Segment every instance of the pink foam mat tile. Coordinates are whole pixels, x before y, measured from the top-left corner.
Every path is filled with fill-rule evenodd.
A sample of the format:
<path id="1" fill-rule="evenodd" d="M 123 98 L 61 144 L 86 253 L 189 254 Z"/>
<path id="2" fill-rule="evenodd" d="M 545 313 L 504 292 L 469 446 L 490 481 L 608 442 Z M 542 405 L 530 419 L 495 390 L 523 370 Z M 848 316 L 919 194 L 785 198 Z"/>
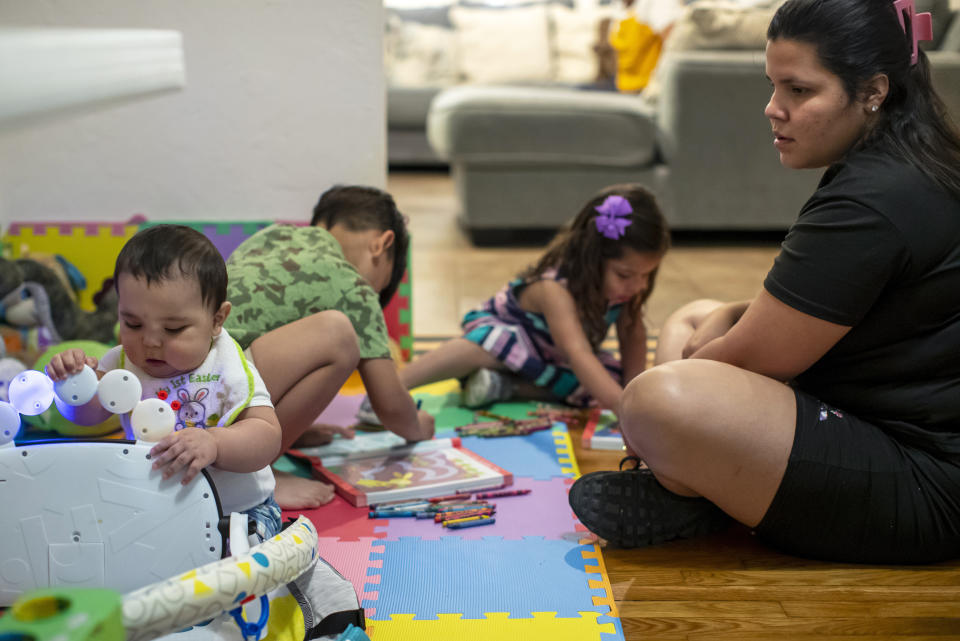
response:
<path id="1" fill-rule="evenodd" d="M 379 557 L 384 551 L 384 547 L 376 538 L 362 537 L 354 541 L 347 541 L 334 537 L 319 537 L 318 542 L 318 554 L 346 578 L 354 586 L 359 602 L 375 602 L 379 597 L 379 591 L 365 588 L 365 586 L 378 585 L 383 564 L 383 558 L 371 559 L 371 554 L 376 552 Z M 372 617 L 375 613 L 375 607 L 365 607 L 365 616 Z"/>
<path id="2" fill-rule="evenodd" d="M 315 526 L 320 537 L 329 537 L 336 538 L 342 541 L 355 541 L 365 538 L 381 538 L 385 535 L 377 530 L 378 526 L 386 526 L 386 521 L 382 519 L 372 519 L 368 517 L 369 510 L 365 508 L 357 508 L 336 494 L 331 502 L 318 508 L 297 510 L 286 510 L 282 513 L 284 518 L 295 518 L 301 514 L 307 517 Z"/>
<path id="3" fill-rule="evenodd" d="M 357 423 L 356 415 L 365 395 L 361 394 L 348 395 L 344 394 L 338 394 L 317 419 L 316 422 L 334 425 L 345 426 L 350 426 Z"/>

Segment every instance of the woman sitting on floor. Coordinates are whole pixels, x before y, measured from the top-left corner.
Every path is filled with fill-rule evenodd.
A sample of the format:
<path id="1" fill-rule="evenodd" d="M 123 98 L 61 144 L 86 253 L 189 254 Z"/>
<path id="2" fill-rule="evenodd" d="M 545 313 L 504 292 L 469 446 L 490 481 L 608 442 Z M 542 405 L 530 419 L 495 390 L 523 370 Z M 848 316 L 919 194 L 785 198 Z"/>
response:
<path id="1" fill-rule="evenodd" d="M 792 168 L 828 167 L 817 190 L 802 209 L 756 299 L 742 304 L 699 301 L 677 311 L 663 328 L 657 366 L 636 378 L 623 392 L 620 415 L 626 441 L 648 467 L 586 475 L 571 487 L 570 502 L 583 524 L 616 545 L 637 546 L 705 532 L 736 518 L 771 544 L 793 554 L 847 562 L 924 563 L 960 555 L 960 282 L 960 140 L 931 84 L 929 63 L 916 41 L 930 38 L 930 14 L 916 14 L 911 0 L 788 0 L 777 12 L 767 31 L 766 71 L 773 93 L 766 110 L 782 165 Z"/>

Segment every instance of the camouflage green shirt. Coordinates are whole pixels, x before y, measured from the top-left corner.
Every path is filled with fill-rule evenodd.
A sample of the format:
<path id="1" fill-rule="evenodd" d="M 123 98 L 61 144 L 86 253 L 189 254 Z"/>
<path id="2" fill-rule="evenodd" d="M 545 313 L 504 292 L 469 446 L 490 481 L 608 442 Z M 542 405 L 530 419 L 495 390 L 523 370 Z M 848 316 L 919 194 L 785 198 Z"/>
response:
<path id="1" fill-rule="evenodd" d="M 227 261 L 229 282 L 227 296 L 233 307 L 226 324 L 231 335 L 245 348 L 258 337 L 272 330 L 320 311 L 338 310 L 350 318 L 358 338 L 360 356 L 364 359 L 390 357 L 386 325 L 377 293 L 346 259 L 338 242 L 327 230 L 320 227 L 302 227 L 278 224 L 269 226 L 253 235 L 236 248 Z"/>

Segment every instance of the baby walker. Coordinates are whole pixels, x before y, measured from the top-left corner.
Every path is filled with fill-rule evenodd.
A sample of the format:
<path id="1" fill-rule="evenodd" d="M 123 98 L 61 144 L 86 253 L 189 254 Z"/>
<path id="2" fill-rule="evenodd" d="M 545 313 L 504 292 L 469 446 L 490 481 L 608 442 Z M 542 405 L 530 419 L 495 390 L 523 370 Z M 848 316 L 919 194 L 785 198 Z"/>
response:
<path id="1" fill-rule="evenodd" d="M 224 520 L 216 489 L 206 471 L 185 487 L 150 467 L 149 454 L 153 442 L 174 431 L 176 412 L 161 398 L 141 399 L 141 383 L 131 372 L 121 369 L 108 372 L 100 379 L 87 365 L 81 372 L 55 384 L 40 371 L 28 370 L 17 375 L 8 386 L 9 403 L 0 401 L 0 500 L 4 513 L 0 530 L 0 607 L 14 605 L 0 620 L 0 641 L 77 641 L 144 641 L 189 628 L 184 634 L 213 639 L 259 640 L 286 622 L 270 614 L 271 600 L 296 599 L 304 638 L 365 639 L 363 615 L 351 584 L 317 556 L 317 532 L 303 516 L 272 538 L 250 548 L 246 515 L 234 513 Z M 53 440 L 14 444 L 22 415 L 40 415 L 57 399 L 79 407 L 96 396 L 107 411 L 129 414 L 137 440 Z M 249 602 L 255 623 L 247 622 L 242 609 Z"/>

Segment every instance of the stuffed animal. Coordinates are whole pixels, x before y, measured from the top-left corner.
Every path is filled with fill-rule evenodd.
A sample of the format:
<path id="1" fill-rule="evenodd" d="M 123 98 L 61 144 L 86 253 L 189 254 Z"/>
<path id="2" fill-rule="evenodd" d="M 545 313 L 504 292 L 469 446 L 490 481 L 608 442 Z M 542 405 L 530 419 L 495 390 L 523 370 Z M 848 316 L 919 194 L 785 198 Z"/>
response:
<path id="1" fill-rule="evenodd" d="M 43 344 L 54 344 L 67 340 L 81 339 L 110 344 L 115 342 L 115 329 L 117 321 L 116 296 L 112 287 L 105 289 L 99 297 L 96 311 L 90 312 L 80 309 L 67 280 L 52 267 L 39 260 L 28 258 L 9 260 L 0 258 L 0 322 L 19 328 L 37 327 L 47 335 L 42 337 Z"/>

